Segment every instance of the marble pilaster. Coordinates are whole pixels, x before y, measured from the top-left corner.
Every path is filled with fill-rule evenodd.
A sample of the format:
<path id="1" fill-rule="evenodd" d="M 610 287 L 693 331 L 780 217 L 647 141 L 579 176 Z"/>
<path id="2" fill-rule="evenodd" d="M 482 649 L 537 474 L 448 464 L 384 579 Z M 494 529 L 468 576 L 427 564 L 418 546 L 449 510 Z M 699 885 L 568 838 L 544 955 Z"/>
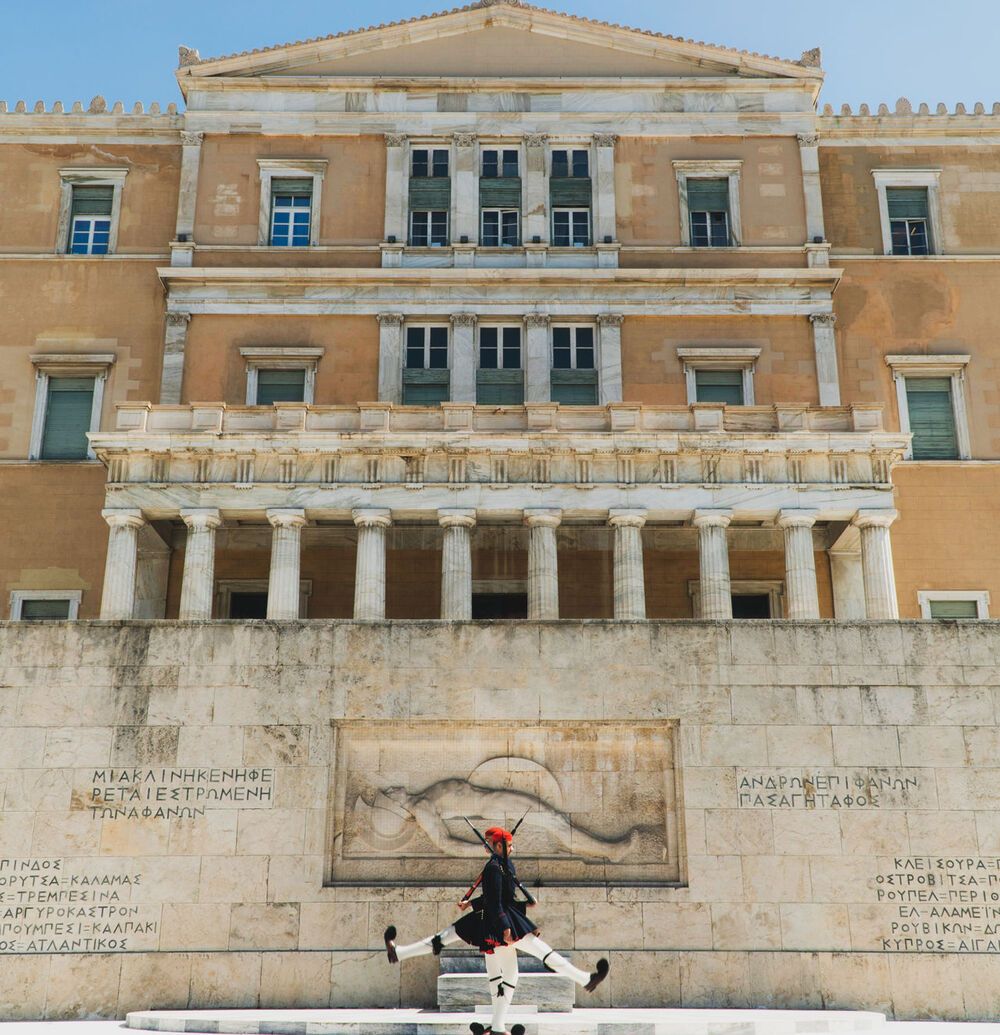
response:
<path id="1" fill-rule="evenodd" d="M 604 405 L 622 400 L 621 328 L 625 318 L 619 314 L 598 314 L 597 319 L 599 330 L 599 404 Z"/>
<path id="2" fill-rule="evenodd" d="M 549 316 L 541 313 L 528 313 L 525 318 L 526 331 L 525 342 L 525 401 L 530 403 L 535 402 L 551 402 L 551 354 L 549 340 Z"/>
<path id="3" fill-rule="evenodd" d="M 180 405 L 187 334 L 191 317 L 190 313 L 176 312 L 167 312 L 166 321 L 160 391 L 160 405 Z"/>
<path id="4" fill-rule="evenodd" d="M 821 406 L 840 406 L 841 402 L 837 351 L 834 327 L 836 320 L 835 313 L 818 313 L 810 316 L 813 332 L 815 358 L 819 391 L 819 402 Z"/>
<path id="5" fill-rule="evenodd" d="M 546 134 L 529 134 L 524 137 L 526 159 L 523 183 L 523 216 L 524 224 L 523 239 L 526 245 L 533 244 L 535 237 L 540 238 L 538 243 L 545 244 L 549 242 L 548 205 L 548 181 L 546 162 L 547 138 Z"/>
<path id="6" fill-rule="evenodd" d="M 476 403 L 476 334 L 477 318 L 475 314 L 462 312 L 451 315 L 452 333 L 450 396 L 451 402 Z"/>
<path id="7" fill-rule="evenodd" d="M 404 319 L 401 313 L 386 312 L 377 314 L 379 326 L 379 351 L 378 396 L 380 402 L 400 403 L 402 396 L 403 332 Z"/>

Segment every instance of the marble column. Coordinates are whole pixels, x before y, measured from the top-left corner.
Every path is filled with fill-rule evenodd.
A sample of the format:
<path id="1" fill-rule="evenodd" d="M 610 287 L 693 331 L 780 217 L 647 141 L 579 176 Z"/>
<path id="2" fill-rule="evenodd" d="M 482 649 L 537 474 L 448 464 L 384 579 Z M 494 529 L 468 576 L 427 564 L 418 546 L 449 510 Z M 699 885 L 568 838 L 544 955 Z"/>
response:
<path id="1" fill-rule="evenodd" d="M 180 405 L 187 333 L 191 317 L 190 313 L 167 312 L 166 319 L 163 360 L 161 374 L 160 405 Z"/>
<path id="2" fill-rule="evenodd" d="M 477 319 L 475 313 L 455 313 L 450 318 L 452 326 L 452 337 L 450 385 L 450 401 L 458 403 L 476 403 L 476 333 Z"/>
<path id="3" fill-rule="evenodd" d="M 694 513 L 693 524 L 699 529 L 699 549 L 701 620 L 724 620 L 732 618 L 732 605 L 727 536 L 726 530 L 731 520 L 732 512 L 728 510 L 699 510 Z"/>
<path id="4" fill-rule="evenodd" d="M 267 606 L 267 618 L 275 620 L 293 620 L 299 618 L 300 602 L 300 573 L 301 529 L 306 523 L 305 512 L 301 509 L 268 509 L 265 514 L 273 529 L 272 539 Z"/>
<path id="5" fill-rule="evenodd" d="M 197 194 L 203 133 L 181 131 L 182 150 L 177 211 L 174 241 L 171 245 L 171 266 L 191 266 L 193 262 L 193 241 Z"/>
<path id="6" fill-rule="evenodd" d="M 109 537 L 105 569 L 100 618 L 114 620 L 127 620 L 132 618 L 135 604 L 138 532 L 146 523 L 139 509 L 104 509 L 102 515 L 109 527 Z"/>
<path id="7" fill-rule="evenodd" d="M 561 511 L 556 509 L 533 509 L 524 511 L 524 520 L 529 529 L 528 584 L 528 619 L 533 620 L 554 620 L 559 618 L 559 595 L 556 530 L 561 520 Z"/>
<path id="8" fill-rule="evenodd" d="M 897 516 L 896 510 L 859 510 L 852 523 L 860 530 L 862 570 L 867 618 L 871 620 L 891 620 L 899 617 L 889 528 Z"/>
<path id="9" fill-rule="evenodd" d="M 405 134 L 387 133 L 384 136 L 386 148 L 386 171 L 384 233 L 386 242 L 393 236 L 399 245 L 404 245 L 408 238 L 407 228 L 408 208 L 408 174 L 406 165 L 408 156 L 407 138 Z"/>
<path id="10" fill-rule="evenodd" d="M 616 240 L 615 164 L 615 144 L 618 136 L 612 134 L 596 134 L 594 138 L 596 156 L 594 184 L 594 243 L 598 245 L 605 243 L 607 237 L 612 243 Z"/>
<path id="11" fill-rule="evenodd" d="M 385 312 L 377 314 L 379 331 L 378 401 L 399 404 L 402 398 L 403 338 L 403 314 Z"/>
<path id="12" fill-rule="evenodd" d="M 834 326 L 837 317 L 832 313 L 816 313 L 809 315 L 813 330 L 815 359 L 817 374 L 819 401 L 821 406 L 841 406 L 837 352 Z"/>
<path id="13" fill-rule="evenodd" d="M 815 134 L 798 134 L 806 215 L 807 242 L 812 243 L 818 238 L 820 242 L 825 241 L 825 231 L 818 151 L 819 137 Z"/>
<path id="14" fill-rule="evenodd" d="M 523 217 L 524 221 L 523 240 L 526 245 L 532 244 L 536 235 L 542 244 L 549 243 L 548 200 L 548 187 L 546 165 L 547 136 L 543 134 L 527 134 L 524 139 L 526 156 L 523 186 Z"/>
<path id="15" fill-rule="evenodd" d="M 614 619 L 626 621 L 644 620 L 646 616 L 642 530 L 646 520 L 646 511 L 639 509 L 614 509 L 609 512 L 609 524 L 614 530 Z"/>
<path id="16" fill-rule="evenodd" d="M 812 531 L 816 518 L 815 513 L 808 511 L 782 510 L 779 514 L 777 525 L 783 530 L 784 538 L 786 575 L 785 584 L 785 618 L 798 620 L 815 620 L 820 618 Z"/>
<path id="17" fill-rule="evenodd" d="M 354 509 L 353 519 L 358 531 L 354 609 L 354 619 L 358 621 L 380 621 L 385 619 L 386 580 L 386 530 L 391 524 L 391 513 L 387 508 Z"/>
<path id="18" fill-rule="evenodd" d="M 452 178 L 453 198 L 452 202 L 453 224 L 451 237 L 452 243 L 459 244 L 462 236 L 467 237 L 470 245 L 478 244 L 479 204 L 478 176 L 479 168 L 477 138 L 473 133 L 457 133 L 453 135 L 454 153 L 454 168 Z"/>
<path id="19" fill-rule="evenodd" d="M 216 529 L 221 525 L 221 517 L 218 509 L 182 509 L 179 514 L 187 527 L 179 616 L 180 620 L 205 621 L 211 619 L 214 591 L 214 574 Z"/>
<path id="20" fill-rule="evenodd" d="M 472 572 L 471 531 L 476 522 L 476 512 L 471 509 L 443 509 L 438 511 L 438 520 L 444 531 L 442 556 L 441 619 L 461 621 L 472 619 Z"/>
<path id="21" fill-rule="evenodd" d="M 528 313 L 525 317 L 526 330 L 525 353 L 525 402 L 551 402 L 551 357 L 549 341 L 549 315 L 541 313 Z"/>
<path id="22" fill-rule="evenodd" d="M 599 330 L 598 356 L 599 374 L 599 404 L 604 405 L 622 400 L 621 329 L 624 319 L 621 314 L 598 314 L 597 319 Z"/>

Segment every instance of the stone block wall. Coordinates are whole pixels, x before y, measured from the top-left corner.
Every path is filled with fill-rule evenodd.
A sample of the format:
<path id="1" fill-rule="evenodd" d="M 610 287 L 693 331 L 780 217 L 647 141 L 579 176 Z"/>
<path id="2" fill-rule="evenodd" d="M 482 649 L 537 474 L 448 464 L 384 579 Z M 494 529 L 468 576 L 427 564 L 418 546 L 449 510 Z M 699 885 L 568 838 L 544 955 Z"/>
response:
<path id="1" fill-rule="evenodd" d="M 0 1019 L 118 1016 L 143 1007 L 433 1005 L 437 965 L 431 957 L 390 969 L 381 950 L 381 931 L 392 921 L 405 939 L 424 936 L 454 919 L 458 886 L 476 875 L 483 854 L 463 840 L 455 819 L 465 809 L 493 822 L 530 812 L 518 844 L 522 876 L 543 878 L 537 917 L 544 938 L 583 961 L 609 954 L 611 978 L 582 1005 L 839 1007 L 883 1010 L 901 1017 L 994 1018 L 1000 1010 L 1000 674 L 1000 623 L 619 623 L 595 621 L 550 623 L 100 623 L 0 626 Z"/>

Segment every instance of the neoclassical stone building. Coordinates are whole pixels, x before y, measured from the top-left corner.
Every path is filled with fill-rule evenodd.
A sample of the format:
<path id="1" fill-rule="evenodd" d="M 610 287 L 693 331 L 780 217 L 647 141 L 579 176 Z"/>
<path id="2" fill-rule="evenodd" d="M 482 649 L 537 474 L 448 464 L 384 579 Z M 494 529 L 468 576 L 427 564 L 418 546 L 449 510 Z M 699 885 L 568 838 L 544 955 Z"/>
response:
<path id="1" fill-rule="evenodd" d="M 606 993 L 619 1003 L 808 1001 L 821 986 L 840 1002 L 920 1015 L 942 966 L 966 996 L 942 1008 L 953 1016 L 991 1016 L 981 979 L 995 949 L 902 944 L 877 890 L 911 857 L 987 859 L 1000 853 L 990 781 L 992 626 L 905 626 L 898 619 L 986 619 L 999 596 L 1000 404 L 995 326 L 1000 275 L 1000 112 L 817 109 L 823 78 L 818 49 L 790 61 L 577 18 L 510 0 L 485 0 L 448 13 L 213 59 L 182 46 L 177 77 L 185 108 L 0 106 L 0 522 L 0 607 L 3 619 L 7 791 L 0 849 L 7 861 L 116 859 L 150 873 L 178 858 L 202 862 L 146 909 L 157 931 L 99 958 L 116 993 L 9 1001 L 6 1012 L 68 1016 L 139 1006 L 150 975 L 178 966 L 160 1000 L 287 1002 L 304 980 L 327 1003 L 359 1002 L 358 981 L 374 982 L 384 903 L 365 884 L 389 879 L 417 925 L 436 921 L 439 899 L 414 891 L 416 878 L 464 879 L 451 856 L 393 848 L 413 814 L 383 800 L 392 772 L 363 781 L 379 742 L 403 744 L 404 773 L 422 773 L 413 743 L 480 745 L 462 772 L 479 794 L 486 760 L 531 760 L 524 791 L 608 844 L 634 834 L 644 851 L 595 878 L 593 854 L 538 840 L 539 872 L 563 874 L 557 943 L 638 953 Z M 155 766 L 164 800 L 189 783 L 208 799 L 248 764 L 259 807 L 203 816 L 127 814 L 120 767 Z M 53 987 L 77 987 L 73 948 L 31 948 L 0 918 L 0 973 L 13 988 L 44 953 Z M 829 855 L 866 890 L 839 891 L 804 858 Z M 549 741 L 566 736 L 598 743 L 588 768 L 569 764 Z M 610 788 L 600 773 L 660 768 L 669 780 Z M 858 813 L 816 803 L 842 781 L 867 800 Z M 434 999 L 430 970 L 411 989 L 397 981 L 386 1001 Z M 649 933 L 610 944 L 599 933 L 619 920 Z M 624 747 L 647 720 L 658 727 L 639 746 Z M 229 977 L 207 985 L 197 958 Z M 642 819 L 630 834 L 612 820 L 630 812 Z M 405 618 L 472 625 L 394 625 Z"/>

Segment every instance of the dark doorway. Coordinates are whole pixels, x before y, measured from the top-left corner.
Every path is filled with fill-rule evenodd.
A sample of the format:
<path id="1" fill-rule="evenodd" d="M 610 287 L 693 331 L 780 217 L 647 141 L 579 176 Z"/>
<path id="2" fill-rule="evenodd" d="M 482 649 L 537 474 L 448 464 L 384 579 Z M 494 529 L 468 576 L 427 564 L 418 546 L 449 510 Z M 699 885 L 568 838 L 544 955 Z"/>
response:
<path id="1" fill-rule="evenodd" d="M 230 596 L 229 618 L 236 619 L 265 619 L 267 615 L 267 601 L 268 595 L 266 591 L 243 591 L 239 592 L 232 592 Z"/>
<path id="2" fill-rule="evenodd" d="M 732 596 L 733 619 L 766 619 L 771 618 L 770 594 L 765 593 L 761 594 L 741 594 Z"/>
<path id="3" fill-rule="evenodd" d="M 527 593 L 474 593 L 472 597 L 472 619 L 477 620 L 506 619 L 526 619 L 528 612 Z"/>

